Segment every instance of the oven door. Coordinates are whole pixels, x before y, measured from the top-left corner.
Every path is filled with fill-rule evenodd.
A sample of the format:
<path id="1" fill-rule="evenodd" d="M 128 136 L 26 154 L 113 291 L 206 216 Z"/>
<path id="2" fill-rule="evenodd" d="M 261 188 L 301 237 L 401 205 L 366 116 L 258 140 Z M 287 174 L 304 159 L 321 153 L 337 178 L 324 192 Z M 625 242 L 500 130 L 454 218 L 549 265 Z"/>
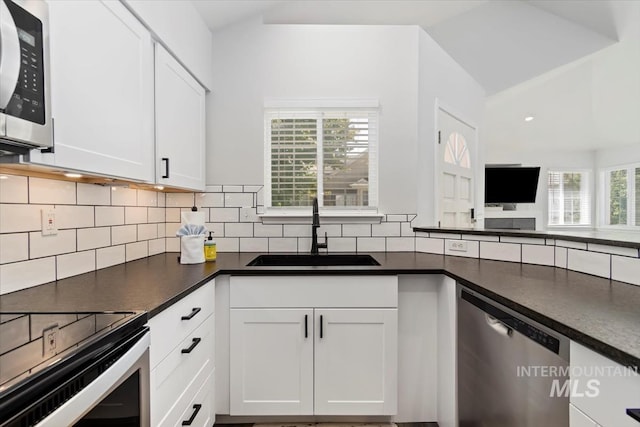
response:
<path id="1" fill-rule="evenodd" d="M 149 427 L 150 423 L 149 388 L 149 333 L 145 332 L 129 350 L 77 394 L 36 425 L 40 427 L 81 426 L 101 427 L 105 426 L 134 427 Z M 61 387 L 69 386 L 73 388 L 73 384 L 66 384 Z"/>

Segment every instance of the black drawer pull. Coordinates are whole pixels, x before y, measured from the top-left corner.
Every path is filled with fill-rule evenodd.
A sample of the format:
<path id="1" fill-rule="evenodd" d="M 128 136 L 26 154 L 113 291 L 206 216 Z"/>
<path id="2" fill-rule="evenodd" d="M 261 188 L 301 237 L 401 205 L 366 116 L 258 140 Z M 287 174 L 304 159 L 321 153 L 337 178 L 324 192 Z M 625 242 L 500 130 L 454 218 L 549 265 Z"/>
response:
<path id="1" fill-rule="evenodd" d="M 191 319 L 202 310 L 201 309 L 200 307 L 196 307 L 194 308 L 193 308 L 191 313 L 189 315 L 181 317 L 181 320 L 189 320 Z"/>
<path id="2" fill-rule="evenodd" d="M 323 336 L 323 315 L 320 315 L 320 337 L 322 340 Z"/>
<path id="3" fill-rule="evenodd" d="M 169 158 L 163 158 L 161 159 L 165 164 L 165 174 L 160 177 L 164 179 L 169 178 Z"/>
<path id="4" fill-rule="evenodd" d="M 183 420 L 182 423 L 183 426 L 189 426 L 192 424 L 203 405 L 199 404 L 194 404 L 193 407 L 193 411 L 189 419 L 187 420 Z"/>
<path id="5" fill-rule="evenodd" d="M 192 343 L 187 349 L 183 349 L 182 348 L 181 353 L 186 354 L 190 353 L 201 341 L 201 338 L 194 338 L 192 339 Z"/>
<path id="6" fill-rule="evenodd" d="M 308 338 L 308 315 L 305 315 L 305 322 L 304 326 L 305 334 L 305 338 Z"/>

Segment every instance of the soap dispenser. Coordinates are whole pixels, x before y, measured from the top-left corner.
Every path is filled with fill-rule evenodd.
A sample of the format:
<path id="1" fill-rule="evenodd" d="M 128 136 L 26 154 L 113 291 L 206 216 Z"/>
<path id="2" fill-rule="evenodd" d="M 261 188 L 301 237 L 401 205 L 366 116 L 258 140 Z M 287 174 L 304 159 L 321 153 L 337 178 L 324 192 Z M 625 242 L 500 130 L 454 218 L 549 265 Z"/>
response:
<path id="1" fill-rule="evenodd" d="M 216 260 L 217 252 L 216 243 L 212 236 L 212 232 L 209 232 L 209 236 L 208 237 L 205 241 L 204 247 L 205 261 L 214 261 Z"/>

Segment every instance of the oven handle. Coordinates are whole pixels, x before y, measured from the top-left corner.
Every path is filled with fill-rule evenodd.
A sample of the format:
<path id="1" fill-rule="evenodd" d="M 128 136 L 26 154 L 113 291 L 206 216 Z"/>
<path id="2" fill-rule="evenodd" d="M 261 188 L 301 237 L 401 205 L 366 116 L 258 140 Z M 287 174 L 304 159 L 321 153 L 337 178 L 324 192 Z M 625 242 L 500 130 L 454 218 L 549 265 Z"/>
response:
<path id="1" fill-rule="evenodd" d="M 13 94 L 19 78 L 21 58 L 18 31 L 12 16 L 4 0 L 0 0 L 0 103 L 0 109 L 5 109 L 10 101 Z"/>
<path id="2" fill-rule="evenodd" d="M 96 379 L 40 422 L 36 427 L 52 427 L 64 425 L 71 425 L 78 421 L 105 397 L 126 380 L 134 371 L 141 369 L 140 383 L 142 388 L 149 380 L 149 358 L 148 354 L 150 342 L 150 335 L 147 331 L 132 347 Z M 149 391 L 147 387 L 141 394 L 141 399 L 146 399 Z M 142 413 L 142 417 L 147 421 L 142 425 L 148 425 L 148 415 Z"/>

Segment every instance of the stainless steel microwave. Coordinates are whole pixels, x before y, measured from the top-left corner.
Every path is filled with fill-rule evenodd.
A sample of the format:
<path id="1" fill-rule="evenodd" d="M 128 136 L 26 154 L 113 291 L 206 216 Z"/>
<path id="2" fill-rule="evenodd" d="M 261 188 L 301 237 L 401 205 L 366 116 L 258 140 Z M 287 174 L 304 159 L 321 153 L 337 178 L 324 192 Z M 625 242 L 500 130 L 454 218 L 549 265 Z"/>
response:
<path id="1" fill-rule="evenodd" d="M 31 148 L 45 148 L 53 146 L 49 75 L 49 25 L 47 4 L 41 0 L 0 0 L 0 156 L 11 154 L 26 154 Z"/>

